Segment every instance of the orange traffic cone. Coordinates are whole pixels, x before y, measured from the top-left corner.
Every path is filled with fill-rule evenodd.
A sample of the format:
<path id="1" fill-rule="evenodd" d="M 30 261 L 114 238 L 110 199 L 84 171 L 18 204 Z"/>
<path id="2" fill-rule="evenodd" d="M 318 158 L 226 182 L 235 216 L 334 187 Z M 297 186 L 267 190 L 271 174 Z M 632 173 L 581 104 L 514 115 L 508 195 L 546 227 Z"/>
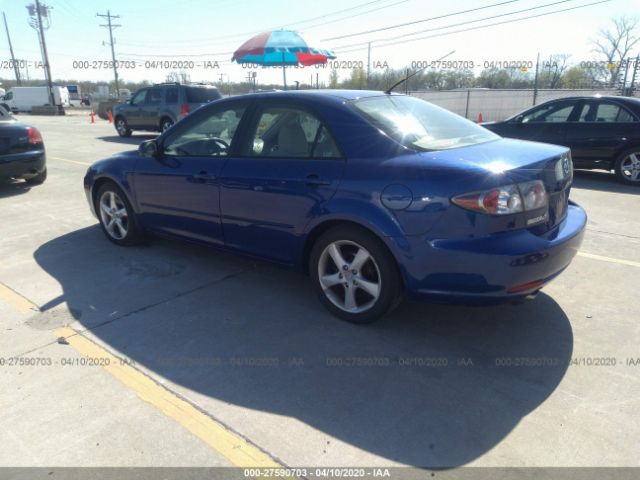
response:
<path id="1" fill-rule="evenodd" d="M 111 110 L 109 110 L 108 113 L 108 121 L 109 123 L 113 123 L 113 115 Z"/>
<path id="2" fill-rule="evenodd" d="M 95 124 L 95 120 L 94 113 L 92 110 L 90 113 L 90 122 L 91 124 Z"/>
<path id="3" fill-rule="evenodd" d="M 477 123 L 482 123 L 483 121 L 483 117 L 481 111 L 478 115 L 477 119 Z"/>

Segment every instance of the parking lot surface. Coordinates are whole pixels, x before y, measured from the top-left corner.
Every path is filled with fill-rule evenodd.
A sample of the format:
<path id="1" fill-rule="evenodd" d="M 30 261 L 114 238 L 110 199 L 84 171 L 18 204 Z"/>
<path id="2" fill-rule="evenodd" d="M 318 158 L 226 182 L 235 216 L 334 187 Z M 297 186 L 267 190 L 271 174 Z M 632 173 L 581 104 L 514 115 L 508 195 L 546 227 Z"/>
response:
<path id="1" fill-rule="evenodd" d="M 640 329 L 637 298 L 640 269 L 640 189 L 621 185 L 605 172 L 576 172 L 571 198 L 585 208 L 590 218 L 582 250 L 568 269 L 527 304 L 470 308 L 406 302 L 393 315 L 366 327 L 341 322 L 324 311 L 306 277 L 262 262 L 157 238 L 145 246 L 122 248 L 109 243 L 88 210 L 81 182 L 87 167 L 96 160 L 132 148 L 153 135 L 138 134 L 122 140 L 105 120 L 91 125 L 87 115 L 45 117 L 19 116 L 42 131 L 48 154 L 49 179 L 41 186 L 29 188 L 18 182 L 0 185 L 0 355 L 4 360 L 0 374 L 0 466 L 198 466 L 272 464 L 295 466 L 640 466 Z"/>

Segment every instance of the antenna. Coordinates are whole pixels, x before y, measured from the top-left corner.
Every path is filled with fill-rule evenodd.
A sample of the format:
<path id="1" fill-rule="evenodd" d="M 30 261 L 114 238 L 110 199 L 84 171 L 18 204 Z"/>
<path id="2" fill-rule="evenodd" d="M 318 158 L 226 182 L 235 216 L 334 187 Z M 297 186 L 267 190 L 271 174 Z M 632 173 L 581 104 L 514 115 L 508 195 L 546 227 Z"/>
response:
<path id="1" fill-rule="evenodd" d="M 386 94 L 391 94 L 392 90 L 401 84 L 407 81 L 414 76 L 428 68 L 429 68 L 430 64 L 426 66 L 417 70 L 410 75 L 407 76 L 396 83 L 384 92 Z M 455 53 L 455 50 L 452 50 L 452 51 L 443 56 L 436 60 L 434 61 L 436 62 L 440 61 Z"/>

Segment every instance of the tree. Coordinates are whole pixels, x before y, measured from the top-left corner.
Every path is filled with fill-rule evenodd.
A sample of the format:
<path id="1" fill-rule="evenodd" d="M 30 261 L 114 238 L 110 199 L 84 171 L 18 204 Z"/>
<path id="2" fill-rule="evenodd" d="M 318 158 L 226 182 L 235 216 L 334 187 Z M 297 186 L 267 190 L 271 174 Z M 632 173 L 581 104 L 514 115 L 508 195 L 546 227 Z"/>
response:
<path id="1" fill-rule="evenodd" d="M 338 87 L 338 74 L 336 69 L 335 68 L 331 70 L 331 71 L 329 79 L 329 87 L 330 89 L 334 89 Z"/>
<path id="2" fill-rule="evenodd" d="M 362 68 L 354 68 L 351 72 L 350 78 L 343 83 L 343 87 L 350 89 L 362 89 L 366 87 L 366 71 Z"/>
<path id="3" fill-rule="evenodd" d="M 568 62 L 570 55 L 568 54 L 555 54 L 550 56 L 548 60 L 541 62 L 539 66 L 538 79 L 538 84 L 539 88 L 549 88 L 553 89 L 559 87 L 563 75 L 569 67 Z"/>
<path id="4" fill-rule="evenodd" d="M 591 85 L 591 78 L 587 70 L 579 66 L 573 66 L 565 72 L 560 80 L 559 84 L 561 88 L 579 89 L 580 88 L 589 88 Z"/>
<path id="5" fill-rule="evenodd" d="M 512 84 L 510 73 L 505 69 L 489 68 L 483 70 L 477 78 L 476 81 L 476 86 L 486 88 L 511 88 Z"/>
<path id="6" fill-rule="evenodd" d="M 613 25 L 610 29 L 601 29 L 599 33 L 599 38 L 592 41 L 594 46 L 593 51 L 604 64 L 595 72 L 597 79 L 602 80 L 608 87 L 615 87 L 617 81 L 619 77 L 623 61 L 631 54 L 633 49 L 640 41 L 638 34 L 639 21 L 637 17 L 617 17 L 612 19 Z"/>

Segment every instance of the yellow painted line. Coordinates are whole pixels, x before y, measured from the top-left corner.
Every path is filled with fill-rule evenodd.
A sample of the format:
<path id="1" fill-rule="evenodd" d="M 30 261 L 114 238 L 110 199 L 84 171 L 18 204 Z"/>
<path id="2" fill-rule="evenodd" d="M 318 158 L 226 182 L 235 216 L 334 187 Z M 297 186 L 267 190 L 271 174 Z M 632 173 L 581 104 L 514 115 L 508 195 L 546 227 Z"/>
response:
<path id="1" fill-rule="evenodd" d="M 90 163 L 84 162 L 66 159 L 52 156 L 49 156 L 49 158 L 60 161 L 76 164 L 85 166 L 89 166 L 92 164 Z"/>
<path id="2" fill-rule="evenodd" d="M 143 400 L 157 408 L 167 416 L 173 419 L 190 432 L 195 435 L 236 466 L 243 467 L 274 468 L 283 467 L 268 455 L 222 425 L 203 413 L 186 401 L 180 398 L 139 371 L 119 359 L 103 348 L 71 328 L 65 327 L 55 331 L 56 336 L 65 338 L 70 345 L 83 356 L 94 358 L 109 358 L 108 365 L 103 368 L 118 380 L 132 390 Z"/>
<path id="3" fill-rule="evenodd" d="M 613 258 L 594 254 L 583 252 L 578 252 L 578 255 L 587 258 L 608 262 L 636 267 L 640 267 L 640 262 L 636 262 L 627 260 Z"/>
<path id="4" fill-rule="evenodd" d="M 25 297 L 9 287 L 0 282 L 0 299 L 21 313 L 26 314 L 37 312 L 39 311 L 39 307 Z"/>

